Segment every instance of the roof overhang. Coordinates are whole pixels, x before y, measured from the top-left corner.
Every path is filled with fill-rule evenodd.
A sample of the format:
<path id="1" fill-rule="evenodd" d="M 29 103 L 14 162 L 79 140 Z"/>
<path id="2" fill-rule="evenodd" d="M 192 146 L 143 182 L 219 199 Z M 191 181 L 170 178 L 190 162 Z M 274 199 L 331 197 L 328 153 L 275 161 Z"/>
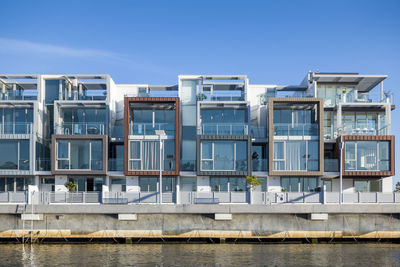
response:
<path id="1" fill-rule="evenodd" d="M 352 74 L 354 73 L 348 74 L 344 74 L 346 73 L 341 74 L 337 73 L 337 74 L 312 73 L 311 80 L 315 81 L 318 83 L 334 83 L 353 84 L 355 85 L 355 89 L 359 91 L 369 91 L 372 89 L 385 79 L 387 78 L 387 75 L 368 75 Z"/>

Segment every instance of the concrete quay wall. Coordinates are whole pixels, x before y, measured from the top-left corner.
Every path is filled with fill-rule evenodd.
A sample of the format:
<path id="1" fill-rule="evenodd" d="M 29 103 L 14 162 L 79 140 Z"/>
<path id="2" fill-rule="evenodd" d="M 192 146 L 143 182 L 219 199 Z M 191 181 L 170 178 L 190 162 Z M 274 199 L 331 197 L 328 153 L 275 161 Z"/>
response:
<path id="1" fill-rule="evenodd" d="M 379 240 L 393 240 L 400 241 L 400 213 L 398 207 L 386 207 L 386 212 L 376 212 L 381 209 L 377 206 L 368 212 L 363 212 L 365 208 L 359 207 L 358 212 L 349 212 L 350 206 L 341 211 L 330 207 L 334 212 L 327 212 L 326 205 L 321 205 L 318 210 L 310 205 L 306 208 L 301 205 L 283 205 L 279 207 L 287 207 L 286 212 L 282 212 L 242 210 L 239 206 L 232 205 L 228 206 L 214 205 L 212 209 L 206 205 L 187 207 L 186 211 L 175 212 L 185 207 L 151 205 L 145 209 L 140 205 L 126 205 L 106 206 L 108 210 L 95 210 L 106 205 L 86 207 L 86 212 L 77 212 L 78 205 L 71 205 L 69 210 L 62 206 L 52 205 L 48 211 L 34 206 L 34 216 L 31 217 L 28 206 L 25 215 L 18 212 L 5 212 L 5 209 L 12 209 L 17 207 L 0 207 L 0 242 L 13 240 L 20 243 L 21 238 L 35 242 L 40 242 L 51 239 L 65 241 L 76 239 L 97 240 L 103 239 L 116 240 L 122 239 L 127 240 L 156 239 L 164 241 L 171 239 L 177 240 L 216 239 L 247 240 L 275 240 L 279 241 L 299 239 L 307 239 L 346 240 L 353 241 L 366 239 Z M 254 208 L 248 204 L 246 208 Z"/>

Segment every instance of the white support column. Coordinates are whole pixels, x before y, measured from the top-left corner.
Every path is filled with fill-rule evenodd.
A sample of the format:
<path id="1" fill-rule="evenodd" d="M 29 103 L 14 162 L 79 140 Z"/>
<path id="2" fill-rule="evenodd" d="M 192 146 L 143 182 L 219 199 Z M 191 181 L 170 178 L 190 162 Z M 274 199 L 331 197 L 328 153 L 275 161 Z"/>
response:
<path id="1" fill-rule="evenodd" d="M 337 131 L 339 130 L 343 130 L 342 127 L 342 107 L 341 103 L 338 103 L 337 106 L 337 113 L 336 117 L 337 116 L 336 120 L 337 124 L 337 128 L 336 126 Z"/>
<path id="2" fill-rule="evenodd" d="M 175 179 L 177 179 L 176 182 L 176 204 L 180 204 L 181 203 L 180 196 L 180 176 L 179 176 Z"/>
<path id="3" fill-rule="evenodd" d="M 390 135 L 391 133 L 391 105 L 390 103 L 386 103 L 385 106 L 385 122 L 387 126 L 387 128 L 386 135 Z"/>
<path id="4" fill-rule="evenodd" d="M 55 192 L 68 192 L 68 190 L 65 186 L 65 183 L 68 181 L 67 176 L 63 176 L 57 175 L 55 177 Z"/>
<path id="5" fill-rule="evenodd" d="M 134 192 L 136 193 L 140 192 L 139 179 L 137 176 L 127 176 L 126 179 L 126 191 L 127 193 L 132 192 L 130 193 Z"/>

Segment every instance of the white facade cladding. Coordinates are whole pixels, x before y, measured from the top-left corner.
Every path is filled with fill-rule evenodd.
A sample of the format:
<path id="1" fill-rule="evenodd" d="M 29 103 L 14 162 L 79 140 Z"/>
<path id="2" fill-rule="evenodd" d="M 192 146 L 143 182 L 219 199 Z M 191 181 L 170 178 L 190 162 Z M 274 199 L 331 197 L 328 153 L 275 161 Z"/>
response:
<path id="1" fill-rule="evenodd" d="M 170 203 L 256 203 L 271 193 L 334 193 L 338 191 L 340 170 L 343 176 L 343 193 L 392 192 L 392 177 L 394 173 L 394 138 L 391 134 L 391 112 L 394 108 L 393 97 L 390 91 L 385 91 L 382 84 L 387 75 L 363 75 L 356 73 L 329 73 L 309 72 L 300 85 L 251 84 L 246 75 L 179 75 L 176 85 L 116 84 L 109 75 L 12 75 L 0 74 L 0 202 L 12 201 L 10 193 L 22 202 L 21 194 L 28 190 L 29 185 L 35 185 L 41 193 L 45 192 L 50 202 L 58 200 L 58 194 L 68 192 L 67 182 L 75 183 L 77 201 L 117 201 L 129 203 L 156 203 L 160 201 Z M 250 191 L 245 177 L 256 175 L 261 184 Z M 162 179 L 158 176 L 162 168 Z"/>

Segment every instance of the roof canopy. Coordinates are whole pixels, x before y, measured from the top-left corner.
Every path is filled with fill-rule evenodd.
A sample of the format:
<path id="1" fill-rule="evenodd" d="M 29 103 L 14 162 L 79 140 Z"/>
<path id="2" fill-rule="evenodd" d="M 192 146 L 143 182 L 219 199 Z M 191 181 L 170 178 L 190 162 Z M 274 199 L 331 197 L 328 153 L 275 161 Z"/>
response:
<path id="1" fill-rule="evenodd" d="M 379 84 L 382 81 L 387 78 L 387 75 L 361 75 L 357 73 L 312 73 L 311 80 L 316 81 L 320 83 L 341 83 L 354 84 L 356 90 L 361 91 L 369 91 Z"/>

